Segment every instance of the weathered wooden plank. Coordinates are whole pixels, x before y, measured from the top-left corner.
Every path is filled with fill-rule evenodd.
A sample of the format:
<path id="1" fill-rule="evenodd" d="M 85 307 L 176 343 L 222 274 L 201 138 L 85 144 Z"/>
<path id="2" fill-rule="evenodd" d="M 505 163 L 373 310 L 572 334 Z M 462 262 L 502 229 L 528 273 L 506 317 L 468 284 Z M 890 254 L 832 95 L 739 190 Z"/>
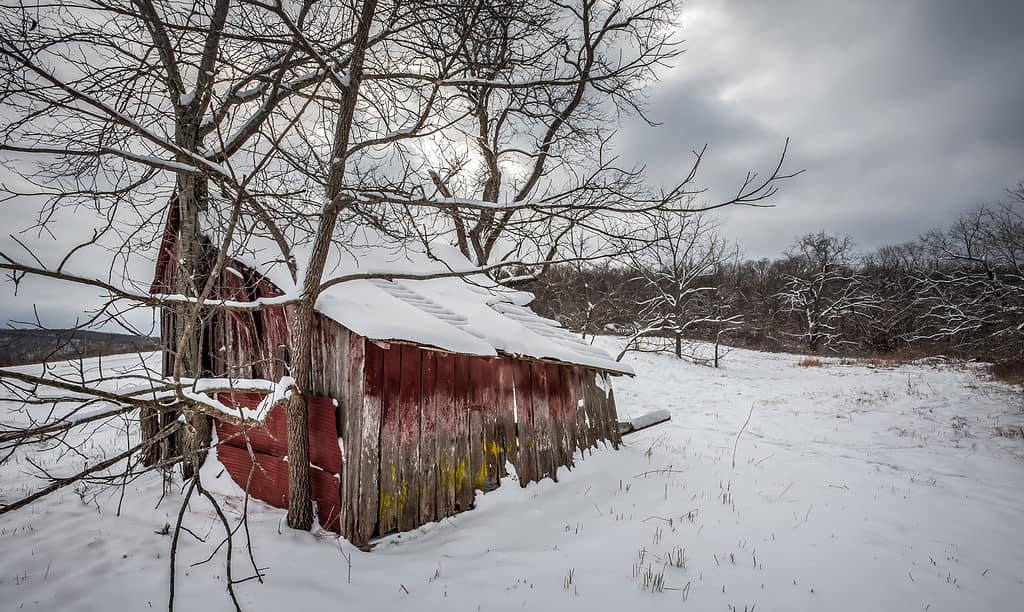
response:
<path id="1" fill-rule="evenodd" d="M 351 406 L 355 409 L 361 406 L 361 431 L 353 432 L 352 438 L 359 438 L 358 447 L 352 454 L 356 462 L 349 468 L 358 471 L 358 476 L 353 474 L 352 502 L 355 515 L 353 522 L 356 544 L 364 547 L 378 530 L 380 489 L 380 443 L 382 429 L 384 350 L 353 333 L 350 337 L 350 368 L 349 373 Z"/>
<path id="2" fill-rule="evenodd" d="M 577 412 L 571 389 L 572 384 L 571 377 L 572 367 L 564 365 L 559 365 L 560 380 L 559 391 L 563 413 L 562 421 L 565 428 L 564 442 L 566 451 L 570 461 L 569 465 L 575 465 L 575 453 L 578 447 Z"/>
<path id="3" fill-rule="evenodd" d="M 400 400 L 402 351 L 399 346 L 393 344 L 391 348 L 383 351 L 383 373 L 380 448 L 380 480 L 379 523 L 378 530 L 381 535 L 395 531 L 398 527 L 400 484 Z"/>
<path id="4" fill-rule="evenodd" d="M 341 476 L 341 513 L 340 522 L 342 535 L 354 542 L 358 539 L 358 518 L 360 510 L 360 480 L 362 471 L 363 427 L 364 349 L 362 339 L 346 333 L 346 360 L 338 366 L 345 368 L 346 383 L 338 399 L 341 428 L 340 436 L 343 444 L 343 470 Z M 375 490 L 373 497 L 377 497 Z"/>
<path id="5" fill-rule="evenodd" d="M 468 357 L 469 375 L 468 403 L 469 407 L 469 464 L 473 492 L 486 489 L 487 475 L 486 445 L 484 439 L 484 399 L 482 391 L 482 384 L 485 379 L 482 365 L 483 360 L 477 357 Z"/>
<path id="6" fill-rule="evenodd" d="M 514 366 L 511 360 L 502 358 L 498 362 L 497 385 L 497 420 L 498 443 L 503 455 L 499 467 L 499 471 L 502 477 L 508 476 L 506 465 L 506 460 L 516 466 L 518 450 L 515 428 Z"/>
<path id="7" fill-rule="evenodd" d="M 470 426 L 470 358 L 464 355 L 455 355 L 454 373 L 455 377 L 455 453 L 456 457 L 455 476 L 456 498 L 455 507 L 456 511 L 466 511 L 472 506 L 475 495 L 473 485 L 473 474 L 471 470 L 470 453 Z"/>
<path id="8" fill-rule="evenodd" d="M 457 457 L 455 448 L 456 432 L 455 357 L 445 353 L 436 355 L 436 381 L 435 390 L 438 415 L 437 442 L 437 461 L 438 468 L 436 505 L 438 518 L 449 516 L 455 512 L 456 494 L 456 475 Z"/>
<path id="9" fill-rule="evenodd" d="M 593 372 L 591 376 L 594 381 L 594 392 L 599 407 L 601 423 L 600 428 L 603 438 L 607 444 L 612 444 L 614 447 L 614 433 L 617 428 L 617 424 L 610 415 L 611 411 L 609 405 L 608 396 L 604 389 L 604 381 L 599 378 L 603 375 L 599 372 Z"/>
<path id="10" fill-rule="evenodd" d="M 590 429 L 596 442 L 602 442 L 607 443 L 609 440 L 607 428 L 607 419 L 603 406 L 603 394 L 595 383 L 595 370 L 586 369 L 581 372 L 581 378 L 590 424 Z"/>
<path id="11" fill-rule="evenodd" d="M 398 527 L 401 532 L 413 529 L 419 525 L 419 506 L 420 478 L 419 457 L 421 397 L 421 378 L 422 350 L 411 345 L 402 345 L 401 350 L 401 375 L 399 405 L 400 415 L 399 452 Z"/>
<path id="12" fill-rule="evenodd" d="M 480 464 L 474 463 L 474 488 L 484 491 L 491 491 L 499 485 L 499 451 L 496 433 L 496 395 L 495 391 L 496 377 L 496 359 L 473 357 L 471 361 L 472 404 L 480 417 L 480 443 L 471 452 L 479 455 Z"/>
<path id="13" fill-rule="evenodd" d="M 533 399 L 531 379 L 531 371 L 529 363 L 521 360 L 515 360 L 513 365 L 516 405 L 516 436 L 518 448 L 515 465 L 521 486 L 525 487 L 527 483 L 537 481 L 537 451 L 534 432 L 533 413 Z"/>
<path id="14" fill-rule="evenodd" d="M 538 362 L 531 362 L 532 400 L 535 444 L 537 448 L 537 480 L 547 477 L 557 481 L 557 467 L 553 435 L 553 427 L 549 410 L 547 372 L 545 364 Z"/>
<path id="15" fill-rule="evenodd" d="M 621 433 L 618 428 L 618 422 L 617 411 L 615 405 L 614 393 L 609 375 L 603 373 L 605 380 L 605 388 L 607 389 L 606 404 L 606 410 L 610 435 L 610 439 L 614 448 L 618 449 L 621 444 Z"/>
<path id="16" fill-rule="evenodd" d="M 577 445 L 581 453 L 590 449 L 595 445 L 593 437 L 593 433 L 590 428 L 589 419 L 586 407 L 586 399 L 583 390 L 581 378 L 581 368 L 575 366 L 570 368 L 570 390 L 572 403 L 575 408 L 577 425 Z"/>
<path id="17" fill-rule="evenodd" d="M 581 411 L 579 408 L 574 390 L 575 378 L 575 369 L 571 366 L 562 366 L 562 389 L 564 400 L 563 400 L 567 410 L 566 419 L 570 426 L 571 434 L 569 437 L 568 442 L 574 453 L 578 451 L 582 457 L 585 444 L 581 439 L 582 434 L 581 423 Z"/>
<path id="18" fill-rule="evenodd" d="M 419 449 L 419 514 L 418 523 L 423 524 L 437 519 L 438 457 L 438 432 L 442 425 L 439 424 L 439 399 L 437 373 L 437 353 L 430 351 L 422 351 L 420 432 Z"/>
<path id="19" fill-rule="evenodd" d="M 472 476 L 471 485 L 475 496 L 476 491 L 481 491 L 485 490 L 487 478 L 487 464 L 485 455 L 483 451 L 484 443 L 484 416 L 483 411 L 478 405 L 472 405 L 469 414 L 469 444 L 470 448 L 469 463 Z"/>
<path id="20" fill-rule="evenodd" d="M 566 410 L 562 394 L 561 367 L 556 364 L 545 364 L 547 375 L 547 389 L 549 410 L 552 422 L 553 450 L 556 463 L 560 466 L 572 467 L 572 450 L 567 447 L 567 426 L 565 422 Z"/>

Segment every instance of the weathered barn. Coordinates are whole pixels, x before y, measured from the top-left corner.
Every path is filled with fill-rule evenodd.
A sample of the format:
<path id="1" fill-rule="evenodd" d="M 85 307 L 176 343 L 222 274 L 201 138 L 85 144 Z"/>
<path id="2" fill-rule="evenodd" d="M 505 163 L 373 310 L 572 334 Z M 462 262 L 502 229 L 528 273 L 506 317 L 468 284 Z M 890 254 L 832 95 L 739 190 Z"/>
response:
<path id="1" fill-rule="evenodd" d="M 557 476 L 559 467 L 572 467 L 575 454 L 607 442 L 617 448 L 620 441 L 609 375 L 632 374 L 629 368 L 526 307 L 533 296 L 497 285 L 482 275 L 421 280 L 355 280 L 329 287 L 318 299 L 312 355 L 315 366 L 310 413 L 311 482 L 319 522 L 361 546 L 380 534 L 407 530 L 472 507 L 476 491 L 496 488 L 512 466 L 520 484 Z M 206 327 L 204 366 L 211 376 L 277 381 L 287 374 L 290 318 L 287 305 L 253 311 L 220 310 Z M 248 440 L 262 469 L 253 470 L 245 438 L 230 423 L 217 424 L 217 454 L 233 478 L 255 497 L 285 508 L 287 488 L 285 413 L 279 404 L 267 414 L 264 429 L 248 431 Z M 250 240 L 234 254 L 218 280 L 217 299 L 243 301 L 286 295 L 295 284 L 279 253 L 266 241 Z M 469 263 L 453 250 L 445 251 L 443 260 L 407 249 L 386 249 L 375 235 L 363 233 L 360 246 L 350 234 L 329 268 L 331 277 L 357 271 L 435 271 Z M 177 230 L 173 213 L 164 236 L 152 289 L 155 294 L 170 294 L 174 275 Z M 255 406 L 264 396 L 241 392 L 219 396 L 228 406 Z M 173 351 L 174 319 L 169 310 L 162 315 L 164 346 Z"/>

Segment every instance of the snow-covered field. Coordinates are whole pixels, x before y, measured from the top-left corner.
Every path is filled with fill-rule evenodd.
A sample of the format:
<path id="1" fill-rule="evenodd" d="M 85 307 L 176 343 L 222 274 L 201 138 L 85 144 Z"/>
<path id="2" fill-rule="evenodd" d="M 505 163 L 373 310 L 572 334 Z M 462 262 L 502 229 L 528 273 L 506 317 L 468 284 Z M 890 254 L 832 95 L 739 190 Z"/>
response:
<path id="1" fill-rule="evenodd" d="M 823 367 L 797 367 L 798 357 L 736 350 L 718 371 L 662 356 L 629 356 L 639 376 L 615 381 L 620 417 L 666 408 L 674 420 L 627 437 L 625 449 L 593 453 L 559 479 L 521 488 L 511 482 L 480 499 L 476 510 L 378 543 L 373 552 L 363 553 L 327 534 L 296 533 L 280 527 L 284 512 L 250 502 L 250 527 L 256 564 L 265 569 L 265 584 L 251 580 L 235 585 L 244 610 L 616 610 L 1016 610 L 1024 597 L 1024 440 L 993 437 L 995 425 L 1024 423 L 1024 395 L 1017 389 L 986 380 L 979 370 L 923 365 L 881 369 L 831 363 Z M 181 487 L 161 498 L 161 478 L 149 475 L 128 484 L 118 517 L 119 491 L 64 490 L 34 505 L 0 517 L 0 610 L 141 610 L 166 608 L 170 536 L 161 534 L 165 525 L 174 523 Z M 177 610 L 228 610 L 223 547 L 204 565 L 221 541 L 221 528 L 208 502 L 195 497 L 185 523 L 198 538 L 183 533 L 178 558 Z M 18 455 L 0 469 L 0 501 L 8 502 L 41 485 L 29 473 L 28 456 Z M 219 494 L 230 517 L 237 517 L 241 494 L 213 460 L 204 469 L 204 481 Z M 84 452 L 92 458 L 115 452 L 125 444 L 123 424 L 106 428 Z M 31 460 L 69 472 L 83 465 L 81 456 L 59 448 L 34 452 Z M 236 580 L 253 574 L 240 531 L 234 552 Z"/>

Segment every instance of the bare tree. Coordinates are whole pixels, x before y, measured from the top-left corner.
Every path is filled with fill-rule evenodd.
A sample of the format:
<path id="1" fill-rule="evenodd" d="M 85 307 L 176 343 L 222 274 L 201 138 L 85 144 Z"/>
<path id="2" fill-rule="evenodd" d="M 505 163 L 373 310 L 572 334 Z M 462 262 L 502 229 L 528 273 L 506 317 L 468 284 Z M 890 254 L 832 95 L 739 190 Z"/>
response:
<path id="1" fill-rule="evenodd" d="M 847 236 L 828 235 L 821 232 L 800 237 L 787 254 L 796 269 L 787 275 L 786 287 L 781 295 L 788 311 L 797 316 L 806 348 L 815 353 L 823 346 L 828 347 L 848 340 L 843 337 L 842 325 L 850 318 L 864 316 L 875 307 L 875 298 L 865 291 L 863 276 L 856 270 L 852 239 Z"/>
<path id="2" fill-rule="evenodd" d="M 983 206 L 963 214 L 947 231 L 934 230 L 921 238 L 930 259 L 928 265 L 916 273 L 916 289 L 925 327 L 914 336 L 914 340 L 945 340 L 955 350 L 980 350 L 995 355 L 1019 355 L 1024 347 L 1024 221 L 1018 201 L 992 207 Z"/>
<path id="3" fill-rule="evenodd" d="M 492 0 L 440 20 L 447 24 L 434 47 L 457 50 L 457 70 L 442 78 L 446 126 L 423 144 L 429 154 L 402 178 L 381 186 L 379 194 L 363 193 L 362 200 L 425 205 L 438 213 L 433 218 L 470 261 L 493 269 L 492 276 L 510 285 L 532 282 L 555 262 L 597 258 L 611 254 L 609 240 L 583 240 L 581 236 L 607 238 L 621 228 L 623 219 L 657 209 L 685 210 L 700 190 L 694 183 L 704 151 L 695 154 L 693 164 L 671 188 L 657 193 L 645 185 L 643 169 L 626 165 L 610 153 L 609 142 L 623 113 L 643 113 L 642 96 L 645 85 L 656 77 L 655 70 L 676 58 L 681 50 L 673 22 L 679 6 L 672 0 L 647 0 L 627 4 L 585 0 L 575 3 Z M 778 183 L 794 174 L 782 171 L 785 150 L 774 170 L 763 177 L 749 173 L 734 196 L 704 208 L 737 204 L 758 205 L 774 195 Z M 419 73 L 401 75 L 410 79 L 424 79 Z M 579 253 L 579 244 L 588 244 L 589 252 Z M 450 32 L 465 32 L 461 39 Z"/>
<path id="4" fill-rule="evenodd" d="M 683 358 L 683 338 L 694 326 L 732 324 L 740 321 L 737 315 L 725 315 L 725 308 L 719 308 L 716 285 L 709 282 L 722 265 L 734 257 L 735 251 L 718 234 L 717 225 L 706 215 L 699 213 L 682 215 L 672 212 L 658 211 L 650 215 L 650 229 L 637 231 L 627 239 L 628 244 L 622 250 L 628 254 L 631 269 L 635 275 L 633 284 L 636 318 L 633 329 L 618 357 L 622 358 L 628 351 L 641 349 L 645 338 L 665 336 L 673 340 L 675 357 Z"/>

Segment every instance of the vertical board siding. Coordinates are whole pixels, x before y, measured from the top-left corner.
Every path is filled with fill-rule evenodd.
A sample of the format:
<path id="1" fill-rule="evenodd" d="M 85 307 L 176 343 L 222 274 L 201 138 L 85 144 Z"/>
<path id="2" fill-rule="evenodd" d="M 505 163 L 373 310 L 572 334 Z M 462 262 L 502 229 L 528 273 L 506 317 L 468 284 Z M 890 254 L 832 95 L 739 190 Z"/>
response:
<path id="1" fill-rule="evenodd" d="M 420 484 L 419 463 L 422 357 L 422 351 L 414 346 L 402 345 L 391 350 L 401 351 L 401 365 L 398 414 L 399 422 L 398 501 L 397 499 L 398 529 L 403 532 L 419 526 L 419 502 Z"/>
<path id="2" fill-rule="evenodd" d="M 422 397 L 420 405 L 420 442 L 419 467 L 417 479 L 420 487 L 418 524 L 422 524 L 434 521 L 439 517 L 437 512 L 439 463 L 438 458 L 439 402 L 440 397 L 437 375 L 437 353 L 432 351 L 422 351 L 421 376 Z"/>
<path id="3" fill-rule="evenodd" d="M 437 413 L 436 433 L 437 437 L 437 489 L 436 518 L 442 518 L 455 513 L 456 489 L 456 476 L 457 458 L 455 449 L 456 432 L 454 428 L 456 409 L 456 401 L 454 392 L 455 378 L 455 359 L 451 354 L 439 353 L 436 357 L 436 383 L 434 396 Z"/>
<path id="4" fill-rule="evenodd" d="M 604 377 L 607 392 L 606 397 L 606 409 L 608 416 L 608 420 L 610 431 L 610 438 L 614 449 L 618 449 L 622 442 L 621 433 L 618 427 L 617 413 L 615 405 L 614 393 L 609 376 L 605 373 L 601 373 L 600 376 Z"/>
<path id="5" fill-rule="evenodd" d="M 520 483 L 524 487 L 530 482 L 539 481 L 537 465 L 537 451 L 533 413 L 533 403 L 530 364 L 525 361 L 517 360 L 513 362 L 514 388 L 517 410 L 516 432 L 518 451 L 514 462 Z"/>
<path id="6" fill-rule="evenodd" d="M 500 476 L 505 477 L 509 475 L 506 466 L 506 461 L 514 466 L 517 462 L 518 450 L 515 428 L 515 389 L 514 361 L 506 359 L 499 359 L 497 365 L 497 391 L 496 395 L 497 407 L 497 422 L 498 442 L 501 453 L 499 468 Z"/>
<path id="7" fill-rule="evenodd" d="M 470 428 L 471 402 L 470 367 L 471 358 L 465 355 L 454 355 L 455 391 L 454 396 L 455 416 L 455 453 L 456 459 L 455 480 L 456 496 L 455 505 L 456 511 L 464 511 L 471 508 L 474 498 L 473 477 L 470 442 L 471 438 Z"/>
<path id="8" fill-rule="evenodd" d="M 400 462 L 399 452 L 400 444 L 400 408 L 401 362 L 402 352 L 400 346 L 395 345 L 383 351 L 383 384 L 381 390 L 380 472 L 379 533 L 385 534 L 398 529 L 398 509 Z"/>
<path id="9" fill-rule="evenodd" d="M 537 449 L 537 479 L 550 478 L 557 481 L 557 465 L 555 461 L 555 446 L 554 433 L 548 398 L 548 373 L 545 363 L 534 362 L 530 364 L 532 386 L 531 384 L 534 425 L 534 438 Z"/>
<path id="10" fill-rule="evenodd" d="M 354 542 L 364 546 L 379 529 L 379 502 L 380 498 L 382 453 L 381 448 L 383 426 L 384 349 L 352 333 L 353 340 L 351 344 L 354 364 L 356 353 L 364 351 L 362 399 L 357 394 L 359 390 L 353 387 L 352 405 L 363 407 L 361 434 L 355 433 L 351 437 L 361 436 L 359 486 L 351 493 L 359 497 L 352 504 L 358 514 L 354 522 L 355 535 Z"/>

